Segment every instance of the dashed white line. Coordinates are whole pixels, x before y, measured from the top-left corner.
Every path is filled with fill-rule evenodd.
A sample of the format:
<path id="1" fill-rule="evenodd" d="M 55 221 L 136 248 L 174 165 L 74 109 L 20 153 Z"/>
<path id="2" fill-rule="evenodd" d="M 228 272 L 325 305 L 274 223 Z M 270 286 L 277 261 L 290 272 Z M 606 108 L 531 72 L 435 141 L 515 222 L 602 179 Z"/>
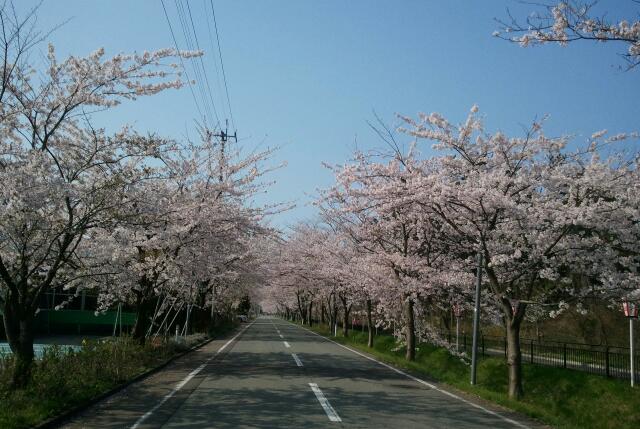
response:
<path id="1" fill-rule="evenodd" d="M 337 345 L 338 346 L 348 350 L 364 358 L 374 362 L 408 378 L 450 397 L 465 403 L 486 413 L 494 416 L 523 429 L 529 429 L 529 427 L 521 423 L 490 410 L 480 405 L 474 403 L 425 381 L 409 374 L 394 367 L 371 357 L 357 351 L 349 347 L 336 342 L 308 329 L 301 327 L 311 333 Z"/>
<path id="2" fill-rule="evenodd" d="M 291 347 L 289 343 L 286 341 L 284 341 L 284 343 L 285 347 L 289 348 Z"/>
<path id="3" fill-rule="evenodd" d="M 279 334 L 280 338 L 284 338 L 282 334 Z"/>
<path id="4" fill-rule="evenodd" d="M 189 381 L 205 368 L 207 364 L 225 349 L 230 344 L 253 324 L 253 323 L 247 326 L 241 331 L 229 340 L 201 365 L 188 374 L 185 378 L 178 383 L 171 392 L 164 396 L 160 402 L 150 410 L 140 417 L 131 427 L 131 429 L 136 429 L 148 418 L 155 412 L 167 401 L 186 385 Z"/>
<path id="5" fill-rule="evenodd" d="M 297 366 L 302 367 L 303 365 L 301 361 L 297 355 L 298 354 L 292 353 L 292 357 L 293 357 L 297 365 Z"/>
<path id="6" fill-rule="evenodd" d="M 330 404 L 316 383 L 308 383 L 317 398 L 328 417 L 330 421 L 335 422 L 341 422 L 341 419 L 337 413 Z"/>

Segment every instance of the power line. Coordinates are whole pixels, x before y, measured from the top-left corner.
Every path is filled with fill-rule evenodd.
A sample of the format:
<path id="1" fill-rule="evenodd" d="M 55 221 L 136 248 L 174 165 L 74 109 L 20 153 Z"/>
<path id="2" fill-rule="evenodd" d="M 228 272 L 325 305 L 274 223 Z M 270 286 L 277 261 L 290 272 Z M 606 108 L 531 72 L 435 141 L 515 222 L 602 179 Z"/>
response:
<path id="1" fill-rule="evenodd" d="M 195 48 L 192 40 L 188 22 L 186 18 L 186 14 L 184 11 L 184 7 L 179 0 L 175 0 L 176 9 L 185 41 L 189 50 L 195 50 Z M 213 119 L 205 93 L 202 84 L 204 80 L 202 73 L 198 66 L 198 62 L 192 59 L 192 66 L 196 76 L 196 83 L 207 117 Z"/>
<path id="2" fill-rule="evenodd" d="M 209 96 L 218 125 L 220 126 L 220 120 L 218 116 L 213 98 L 212 92 L 210 87 L 208 78 L 205 67 L 203 62 L 202 57 L 198 57 L 204 74 L 206 86 L 208 91 Z M 189 16 L 194 33 L 195 40 L 198 50 L 200 50 L 200 47 L 192 16 L 188 0 L 186 3 Z"/>
<path id="3" fill-rule="evenodd" d="M 213 19 L 217 42 L 218 49 L 223 77 L 224 84 L 226 93 L 227 102 L 229 109 L 230 116 L 233 128 L 236 129 L 231 107 L 229 92 L 228 87 L 224 65 L 221 51 L 220 42 L 215 12 L 213 5 L 213 0 L 210 0 L 210 4 L 211 6 Z"/>
<path id="4" fill-rule="evenodd" d="M 194 46 L 191 39 L 190 31 L 187 30 L 187 24 L 182 4 L 178 0 L 174 0 L 175 6 L 185 42 L 189 50 L 195 50 Z M 196 86 L 197 86 L 201 101 L 203 104 L 205 112 L 208 118 L 211 118 L 211 111 L 208 104 L 206 96 L 202 87 L 203 78 L 202 78 L 200 69 L 197 66 L 196 62 L 194 66 L 193 58 L 191 64 L 196 76 Z"/>
<path id="5" fill-rule="evenodd" d="M 199 105 L 196 97 L 192 87 L 192 83 L 190 79 L 182 57 L 180 54 L 180 52 L 176 38 L 170 21 L 168 15 L 164 2 L 164 0 L 161 0 L 161 2 L 164 12 L 176 50 L 180 60 L 183 69 L 188 82 L 191 94 L 199 114 L 201 118 L 205 119 L 205 118 Z"/>
<path id="6" fill-rule="evenodd" d="M 203 6 L 205 11 L 204 15 L 206 19 L 207 28 L 207 32 L 212 54 L 213 55 L 211 58 L 216 77 L 215 81 L 217 93 L 221 95 L 223 107 L 226 103 L 226 99 L 225 101 L 222 79 L 218 64 L 218 60 L 219 56 L 215 54 L 217 50 L 212 31 L 211 20 L 207 4 L 208 2 L 207 0 L 203 0 Z M 228 103 L 226 108 L 228 109 Z"/>

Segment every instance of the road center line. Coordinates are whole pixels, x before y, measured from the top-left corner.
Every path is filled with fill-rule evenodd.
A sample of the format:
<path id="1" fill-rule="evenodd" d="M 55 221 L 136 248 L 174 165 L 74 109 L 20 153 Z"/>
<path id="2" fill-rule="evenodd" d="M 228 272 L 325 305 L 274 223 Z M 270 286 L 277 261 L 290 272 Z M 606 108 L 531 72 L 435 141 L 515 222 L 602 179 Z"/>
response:
<path id="1" fill-rule="evenodd" d="M 175 386 L 173 390 L 163 397 L 159 403 L 143 415 L 132 425 L 130 429 L 136 429 L 147 419 L 180 390 L 194 377 L 205 368 L 208 363 L 217 356 L 230 344 L 253 324 L 254 322 L 242 329 L 242 330 L 229 340 L 201 365 L 192 371 L 182 380 Z"/>
<path id="2" fill-rule="evenodd" d="M 306 328 L 299 327 L 323 339 L 333 343 L 338 346 L 350 351 L 364 358 L 377 363 L 393 371 L 417 382 L 443 394 L 460 401 L 494 416 L 523 429 L 529 429 L 529 427 L 512 419 L 490 410 L 480 405 L 476 404 L 461 397 L 438 387 L 421 379 L 411 375 L 392 366 L 364 354 L 356 350 L 332 340 Z"/>
<path id="3" fill-rule="evenodd" d="M 289 343 L 286 341 L 284 341 L 284 343 L 285 347 L 289 348 L 291 347 Z"/>
<path id="4" fill-rule="evenodd" d="M 302 367 L 303 365 L 301 361 L 297 355 L 298 354 L 292 353 L 292 357 L 293 357 L 297 365 L 297 366 Z"/>
<path id="5" fill-rule="evenodd" d="M 335 422 L 341 422 L 341 419 L 333 408 L 320 389 L 316 383 L 308 383 L 323 408 L 328 417 L 330 421 Z"/>

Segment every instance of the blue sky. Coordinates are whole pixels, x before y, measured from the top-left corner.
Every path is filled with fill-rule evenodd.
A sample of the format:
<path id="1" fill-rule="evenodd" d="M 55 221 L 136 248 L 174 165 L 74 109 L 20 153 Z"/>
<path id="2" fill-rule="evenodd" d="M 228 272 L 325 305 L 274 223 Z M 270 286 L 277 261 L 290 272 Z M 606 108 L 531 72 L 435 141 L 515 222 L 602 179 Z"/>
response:
<path id="1" fill-rule="evenodd" d="M 462 121 L 473 104 L 478 103 L 489 129 L 516 133 L 534 118 L 549 113 L 548 134 L 575 134 L 580 140 L 603 128 L 616 132 L 640 130 L 640 71 L 620 71 L 622 45 L 577 43 L 567 48 L 555 46 L 527 49 L 491 37 L 497 26 L 493 18 L 505 18 L 507 6 L 517 16 L 526 16 L 532 7 L 515 1 L 274 0 L 213 0 L 218 24 L 234 119 L 242 145 L 248 148 L 281 146 L 273 164 L 286 160 L 289 165 L 271 176 L 276 182 L 260 202 L 297 201 L 297 208 L 278 216 L 273 223 L 282 227 L 314 217 L 315 210 L 307 204 L 317 188 L 330 186 L 333 177 L 320 163 L 343 163 L 356 146 L 361 149 L 383 147 L 366 122 L 374 120 L 374 111 L 391 126 L 397 125 L 396 113 L 413 116 L 418 112 L 440 112 L 453 121 Z M 102 46 L 110 54 L 174 46 L 159 0 L 122 1 L 46 0 L 39 13 L 39 24 L 43 29 L 72 19 L 50 36 L 60 55 L 85 55 Z M 174 138 L 195 137 L 194 120 L 198 115 L 188 88 L 128 103 L 99 118 L 108 129 L 129 122 L 139 129 Z M 220 76 L 215 71 L 216 53 L 210 49 L 204 0 L 189 1 L 218 112 L 228 111 Z M 601 1 L 596 12 L 608 12 L 609 18 L 637 18 L 640 7 L 630 0 Z M 174 0 L 164 0 L 181 49 L 185 47 Z M 23 10 L 37 2 L 17 0 L 17 7 Z"/>

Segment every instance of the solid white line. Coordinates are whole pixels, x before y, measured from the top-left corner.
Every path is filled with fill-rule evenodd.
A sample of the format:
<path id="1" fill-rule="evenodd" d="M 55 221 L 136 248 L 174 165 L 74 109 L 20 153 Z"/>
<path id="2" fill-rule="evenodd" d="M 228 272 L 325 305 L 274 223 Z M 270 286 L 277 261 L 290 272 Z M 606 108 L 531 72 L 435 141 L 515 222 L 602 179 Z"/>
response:
<path id="1" fill-rule="evenodd" d="M 292 357 L 293 357 L 297 365 L 297 366 L 302 367 L 303 365 L 301 361 L 297 355 L 298 354 L 292 353 Z"/>
<path id="2" fill-rule="evenodd" d="M 289 343 L 286 341 L 284 341 L 284 343 L 285 347 L 289 348 L 291 347 Z"/>
<path id="3" fill-rule="evenodd" d="M 341 419 L 331 405 L 324 395 L 322 391 L 321 391 L 316 383 L 308 383 L 317 398 L 328 417 L 330 421 L 337 422 L 341 422 Z"/>
<path id="4" fill-rule="evenodd" d="M 505 421 L 514 425 L 525 429 L 529 429 L 529 427 L 521 423 L 490 410 L 482 406 L 469 401 L 463 398 L 416 377 L 378 360 L 362 353 L 349 347 L 336 342 L 306 328 L 300 327 L 300 328 L 304 329 L 313 334 L 333 343 L 358 355 L 369 360 L 377 363 L 395 372 L 448 396 L 463 402 L 471 406 L 481 410 L 489 414 L 497 417 Z"/>
<path id="5" fill-rule="evenodd" d="M 220 353 L 232 342 L 255 322 L 253 322 L 241 331 L 229 340 L 201 365 L 188 374 L 185 378 L 178 383 L 171 392 L 164 396 L 160 402 L 150 410 L 140 417 L 131 427 L 131 429 L 136 429 L 148 418 L 155 412 L 168 400 L 172 397 L 188 383 L 195 376 L 206 367 L 206 365 Z"/>

